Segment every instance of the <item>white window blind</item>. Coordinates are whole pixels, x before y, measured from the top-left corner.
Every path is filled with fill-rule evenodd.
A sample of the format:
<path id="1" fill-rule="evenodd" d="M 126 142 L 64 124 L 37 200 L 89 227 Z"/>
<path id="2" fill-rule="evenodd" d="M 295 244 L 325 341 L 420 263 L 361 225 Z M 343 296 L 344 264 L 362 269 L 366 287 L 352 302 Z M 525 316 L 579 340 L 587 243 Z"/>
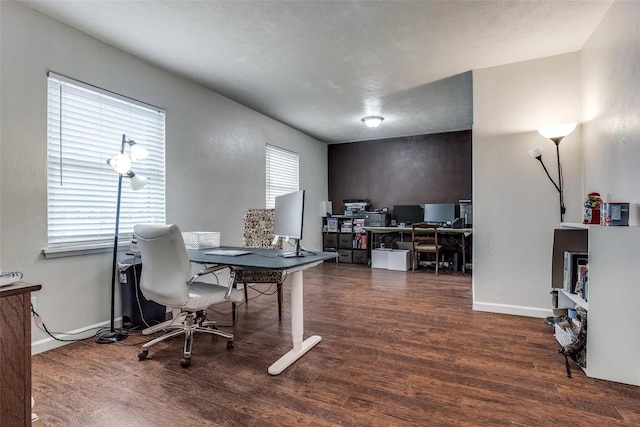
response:
<path id="1" fill-rule="evenodd" d="M 270 209 L 275 207 L 275 197 L 293 192 L 299 191 L 299 157 L 297 153 L 289 151 L 267 144 L 266 147 L 266 208 Z"/>
<path id="2" fill-rule="evenodd" d="M 148 150 L 150 155 L 145 159 L 133 162 L 132 169 L 136 174 L 147 178 L 147 185 L 141 190 L 132 192 L 128 177 L 123 177 L 120 216 L 119 238 L 121 242 L 130 240 L 134 224 L 144 222 L 165 223 L 165 111 L 49 72 L 48 81 L 47 158 L 48 178 L 48 249 L 64 248 L 75 249 L 113 245 L 115 225 L 118 180 L 119 176 L 106 162 L 120 152 L 123 134 Z M 131 155 L 127 146 L 125 154 Z"/>

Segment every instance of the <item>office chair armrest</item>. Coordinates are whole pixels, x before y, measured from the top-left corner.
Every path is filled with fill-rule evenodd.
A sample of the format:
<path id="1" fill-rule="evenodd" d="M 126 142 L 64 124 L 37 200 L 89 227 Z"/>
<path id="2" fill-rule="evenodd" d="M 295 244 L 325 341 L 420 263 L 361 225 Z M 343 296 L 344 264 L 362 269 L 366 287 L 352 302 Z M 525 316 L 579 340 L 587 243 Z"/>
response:
<path id="1" fill-rule="evenodd" d="M 217 265 L 216 266 L 208 267 L 201 270 L 193 276 L 191 278 L 187 283 L 188 285 L 194 282 L 200 277 L 207 274 L 215 273 L 215 272 L 223 269 L 228 268 L 227 266 Z"/>

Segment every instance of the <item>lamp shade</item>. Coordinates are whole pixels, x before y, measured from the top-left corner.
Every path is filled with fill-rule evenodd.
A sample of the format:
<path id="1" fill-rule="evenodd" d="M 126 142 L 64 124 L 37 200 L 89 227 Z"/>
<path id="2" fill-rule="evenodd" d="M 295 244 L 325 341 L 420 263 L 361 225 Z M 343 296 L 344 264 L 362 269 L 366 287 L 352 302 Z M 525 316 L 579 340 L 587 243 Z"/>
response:
<path id="1" fill-rule="evenodd" d="M 577 125 L 577 122 L 571 122 L 558 125 L 550 126 L 539 129 L 538 132 L 544 137 L 548 139 L 562 138 L 568 135 L 574 131 Z"/>
<path id="2" fill-rule="evenodd" d="M 147 179 L 144 177 L 131 172 L 130 179 L 130 183 L 132 190 L 137 191 L 145 187 L 147 183 Z"/>
<path id="3" fill-rule="evenodd" d="M 362 120 L 365 125 L 372 128 L 378 127 L 382 122 L 384 118 L 380 116 L 367 116 L 369 117 L 364 117 Z"/>
<path id="4" fill-rule="evenodd" d="M 123 154 L 119 154 L 106 162 L 114 169 L 114 170 L 120 174 L 126 174 L 131 168 L 131 159 L 127 155 Z"/>
<path id="5" fill-rule="evenodd" d="M 539 146 L 528 151 L 528 154 L 532 157 L 537 158 L 542 156 L 542 152 Z"/>
<path id="6" fill-rule="evenodd" d="M 134 142 L 132 142 L 131 145 L 131 160 L 134 161 L 141 160 L 146 158 L 150 155 L 149 154 L 148 150 L 143 147 L 142 147 Z"/>

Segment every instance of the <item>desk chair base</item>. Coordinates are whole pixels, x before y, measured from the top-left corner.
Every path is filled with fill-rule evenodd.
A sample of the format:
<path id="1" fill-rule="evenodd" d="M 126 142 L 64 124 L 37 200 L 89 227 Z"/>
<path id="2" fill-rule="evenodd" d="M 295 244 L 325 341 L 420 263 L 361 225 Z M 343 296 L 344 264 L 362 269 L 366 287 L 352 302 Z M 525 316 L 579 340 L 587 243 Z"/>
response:
<path id="1" fill-rule="evenodd" d="M 179 315 L 182 319 L 181 323 L 176 323 L 176 319 L 172 320 L 170 325 L 166 325 L 165 328 L 171 331 L 143 345 L 141 351 L 137 354 L 140 361 L 147 359 L 149 348 L 172 337 L 183 334 L 185 338 L 184 347 L 184 355 L 179 364 L 184 368 L 190 367 L 193 338 L 194 332 L 203 332 L 227 338 L 227 350 L 233 349 L 234 345 L 232 334 L 217 329 L 216 321 L 206 321 L 206 315 L 203 310 L 196 312 L 183 312 Z M 165 322 L 157 326 L 164 325 L 169 322 Z"/>

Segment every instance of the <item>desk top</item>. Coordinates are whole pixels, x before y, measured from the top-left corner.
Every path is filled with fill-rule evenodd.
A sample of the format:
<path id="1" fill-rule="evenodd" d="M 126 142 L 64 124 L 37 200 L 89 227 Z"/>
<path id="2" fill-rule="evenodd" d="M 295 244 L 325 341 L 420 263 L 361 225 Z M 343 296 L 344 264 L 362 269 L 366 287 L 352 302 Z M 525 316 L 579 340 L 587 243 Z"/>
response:
<path id="1" fill-rule="evenodd" d="M 298 257 L 284 257 L 280 255 L 291 252 L 285 250 L 233 247 L 224 246 L 213 249 L 188 250 L 189 259 L 193 262 L 207 264 L 214 264 L 230 266 L 243 267 L 260 268 L 276 270 L 287 270 L 311 264 L 316 264 L 322 261 L 337 258 L 338 252 L 314 252 L 300 251 L 305 255 Z M 205 253 L 213 250 L 232 250 L 251 251 L 247 254 L 234 256 L 224 255 L 207 255 Z"/>
<path id="2" fill-rule="evenodd" d="M 0 298 L 32 292 L 40 290 L 43 286 L 40 284 L 34 284 L 21 281 L 17 281 L 8 285 L 0 287 Z"/>
<path id="3" fill-rule="evenodd" d="M 395 232 L 402 233 L 410 233 L 414 230 L 410 227 L 367 227 L 362 227 L 366 230 L 375 233 L 391 233 Z M 438 233 L 445 234 L 460 234 L 469 235 L 473 232 L 471 228 L 452 228 L 438 227 Z M 416 229 L 416 234 L 426 234 L 433 233 L 433 230 L 427 229 Z"/>

